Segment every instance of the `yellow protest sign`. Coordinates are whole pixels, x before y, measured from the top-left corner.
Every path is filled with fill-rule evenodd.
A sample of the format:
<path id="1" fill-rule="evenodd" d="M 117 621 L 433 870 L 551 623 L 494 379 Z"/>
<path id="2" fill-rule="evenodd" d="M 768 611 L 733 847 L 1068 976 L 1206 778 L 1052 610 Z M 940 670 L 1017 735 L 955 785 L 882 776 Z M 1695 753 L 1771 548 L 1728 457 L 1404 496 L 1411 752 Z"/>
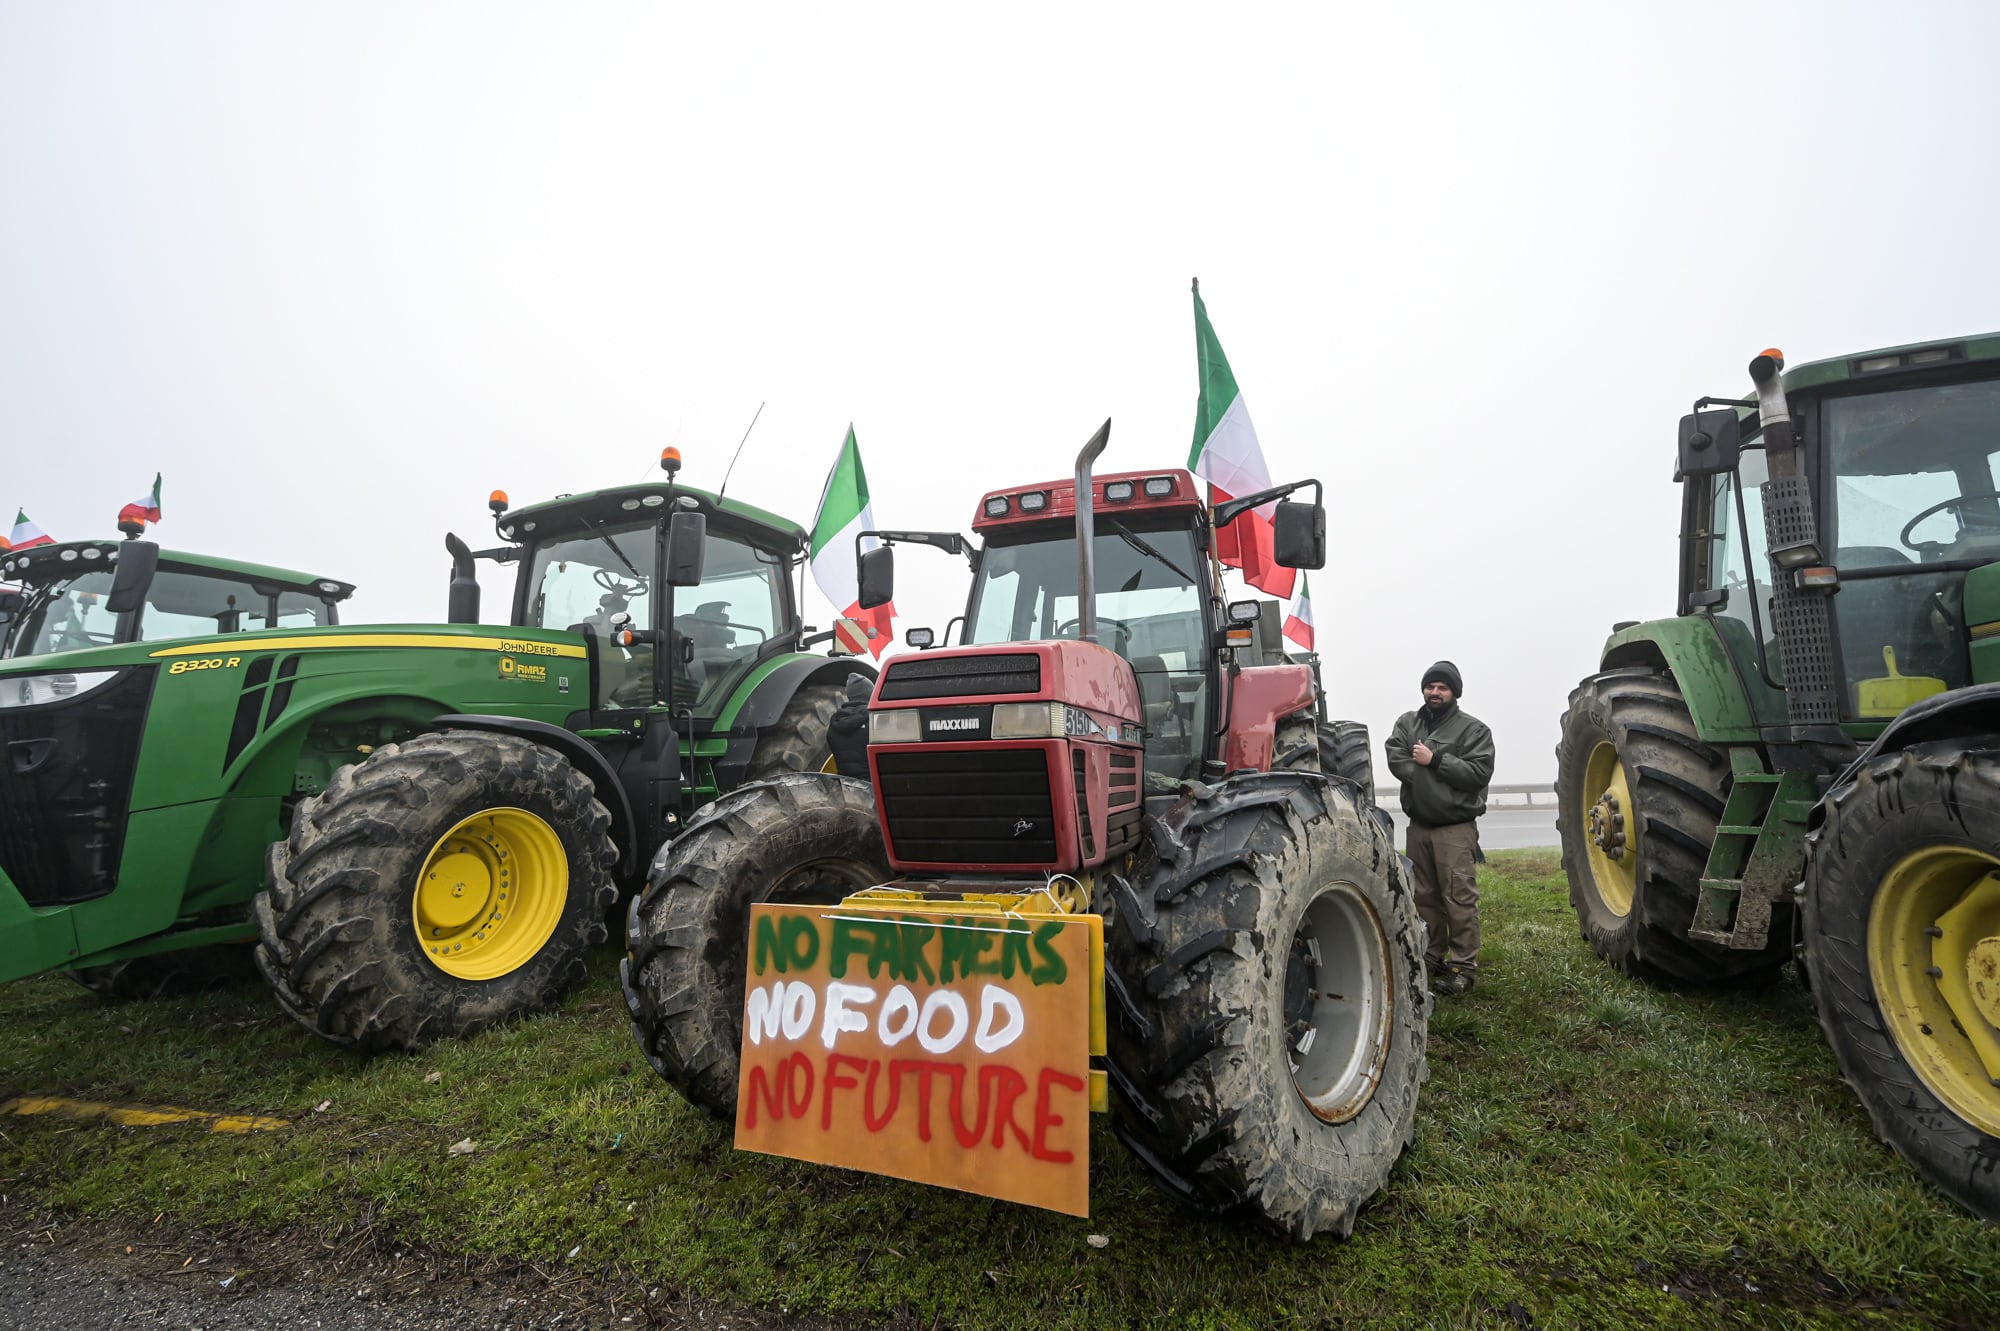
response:
<path id="1" fill-rule="evenodd" d="M 885 912 L 878 915 L 849 907 L 759 905 L 752 908 L 736 1130 L 739 1148 L 903 1178 L 1081 1215 L 1088 1215 L 1090 961 L 1095 916 Z"/>

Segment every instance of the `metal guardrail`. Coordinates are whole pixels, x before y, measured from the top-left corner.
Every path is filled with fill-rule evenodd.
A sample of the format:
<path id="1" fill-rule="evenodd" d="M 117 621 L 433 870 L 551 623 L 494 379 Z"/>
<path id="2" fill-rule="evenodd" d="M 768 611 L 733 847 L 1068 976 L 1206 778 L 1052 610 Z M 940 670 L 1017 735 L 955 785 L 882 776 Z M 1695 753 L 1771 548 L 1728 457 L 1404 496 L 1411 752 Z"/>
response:
<path id="1" fill-rule="evenodd" d="M 1487 787 L 1488 809 L 1512 807 L 1552 807 L 1555 802 L 1553 783 L 1528 783 L 1524 784 L 1494 784 Z M 1385 784 L 1378 773 L 1377 782 L 1377 799 L 1382 805 L 1400 807 L 1400 802 L 1397 785 L 1392 779 Z"/>

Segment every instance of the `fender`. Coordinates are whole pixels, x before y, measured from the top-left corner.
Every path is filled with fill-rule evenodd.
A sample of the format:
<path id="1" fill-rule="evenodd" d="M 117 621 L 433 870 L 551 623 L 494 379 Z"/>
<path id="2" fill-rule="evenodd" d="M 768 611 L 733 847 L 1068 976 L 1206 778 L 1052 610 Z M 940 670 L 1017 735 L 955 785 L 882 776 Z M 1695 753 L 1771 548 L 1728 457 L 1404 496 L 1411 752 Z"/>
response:
<path id="1" fill-rule="evenodd" d="M 801 686 L 818 682 L 842 684 L 850 674 L 860 673 L 872 681 L 879 675 L 876 666 L 853 657 L 828 657 L 810 654 L 791 654 L 775 658 L 754 673 L 717 718 L 716 732 L 738 734 L 755 733 L 775 722 Z"/>
<path id="2" fill-rule="evenodd" d="M 1636 624 L 1612 633 L 1602 653 L 1600 670 L 1643 665 L 1666 669 L 1679 685 L 1701 739 L 1712 744 L 1758 743 L 1761 739 L 1756 716 L 1759 710 L 1776 720 L 1786 716 L 1783 698 L 1757 678 L 1755 682 L 1763 707 L 1754 706 L 1745 678 L 1755 678 L 1738 669 L 1738 660 L 1712 617 L 1701 614 Z M 1746 628 L 1743 647 L 1750 650 Z"/>
<path id="3" fill-rule="evenodd" d="M 542 722 L 500 715 L 444 714 L 432 718 L 432 724 L 443 729 L 508 734 L 554 749 L 574 764 L 593 783 L 598 799 L 605 804 L 611 816 L 610 835 L 620 851 L 619 877 L 627 877 L 636 872 L 643 854 L 650 855 L 650 848 L 639 847 L 635 819 L 621 782 L 605 757 L 590 742 L 564 728 Z"/>
<path id="4" fill-rule="evenodd" d="M 1237 672 L 1232 682 L 1228 732 L 1225 738 L 1224 764 L 1230 772 L 1249 769 L 1267 773 L 1272 763 L 1276 726 L 1279 719 L 1313 707 L 1315 697 L 1311 672 L 1305 665 L 1290 665 L 1246 667 Z"/>

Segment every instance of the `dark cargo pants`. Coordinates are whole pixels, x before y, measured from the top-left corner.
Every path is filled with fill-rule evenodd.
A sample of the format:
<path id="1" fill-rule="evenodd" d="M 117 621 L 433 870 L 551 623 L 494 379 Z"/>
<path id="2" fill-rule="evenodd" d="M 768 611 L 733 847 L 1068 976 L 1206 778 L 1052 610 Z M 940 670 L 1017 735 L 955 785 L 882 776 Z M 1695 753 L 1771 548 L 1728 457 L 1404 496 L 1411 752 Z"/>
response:
<path id="1" fill-rule="evenodd" d="M 1407 839 L 1408 853 L 1415 870 L 1415 903 L 1430 932 L 1426 962 L 1434 973 L 1448 966 L 1475 970 L 1480 941 L 1476 874 L 1477 830 L 1475 822 L 1432 828 L 1409 822 Z"/>

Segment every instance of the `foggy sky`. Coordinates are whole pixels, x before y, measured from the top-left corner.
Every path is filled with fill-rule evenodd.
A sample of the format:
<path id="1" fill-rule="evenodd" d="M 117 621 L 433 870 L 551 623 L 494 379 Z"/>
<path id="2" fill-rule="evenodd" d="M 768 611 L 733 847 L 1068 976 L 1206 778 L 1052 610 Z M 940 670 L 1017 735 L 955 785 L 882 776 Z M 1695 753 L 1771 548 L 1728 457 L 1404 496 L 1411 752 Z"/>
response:
<path id="1" fill-rule="evenodd" d="M 1676 562 L 1675 421 L 1700 394 L 1745 394 L 1747 359 L 1774 344 L 1792 361 L 1995 329 L 1995 9 L 1981 4 L 1678 6 L 669 5 L 0 3 L 0 518 L 21 507 L 57 538 L 113 535 L 116 509 L 164 472 L 163 544 L 296 567 L 359 583 L 349 620 L 430 621 L 444 616 L 447 528 L 485 543 L 489 489 L 523 502 L 651 477 L 662 444 L 684 450 L 687 481 L 713 488 L 759 403 L 766 403 L 728 492 L 806 522 L 850 420 L 883 525 L 966 529 L 984 488 L 1061 477 L 1099 420 L 1115 420 L 1102 470 L 1184 465 L 1197 395 L 1188 278 L 1196 275 L 1278 481 L 1314 475 L 1327 485 L 1332 560 L 1311 582 L 1337 713 L 1369 722 L 1379 743 L 1432 659 L 1453 658 L 1498 744 L 1497 782 L 1549 780 L 1559 712 L 1614 621 L 1671 614 Z M 901 623 L 942 626 L 964 603 L 963 563 L 916 547 L 899 558 Z M 484 565 L 487 611 L 504 613 L 508 572 Z"/>

